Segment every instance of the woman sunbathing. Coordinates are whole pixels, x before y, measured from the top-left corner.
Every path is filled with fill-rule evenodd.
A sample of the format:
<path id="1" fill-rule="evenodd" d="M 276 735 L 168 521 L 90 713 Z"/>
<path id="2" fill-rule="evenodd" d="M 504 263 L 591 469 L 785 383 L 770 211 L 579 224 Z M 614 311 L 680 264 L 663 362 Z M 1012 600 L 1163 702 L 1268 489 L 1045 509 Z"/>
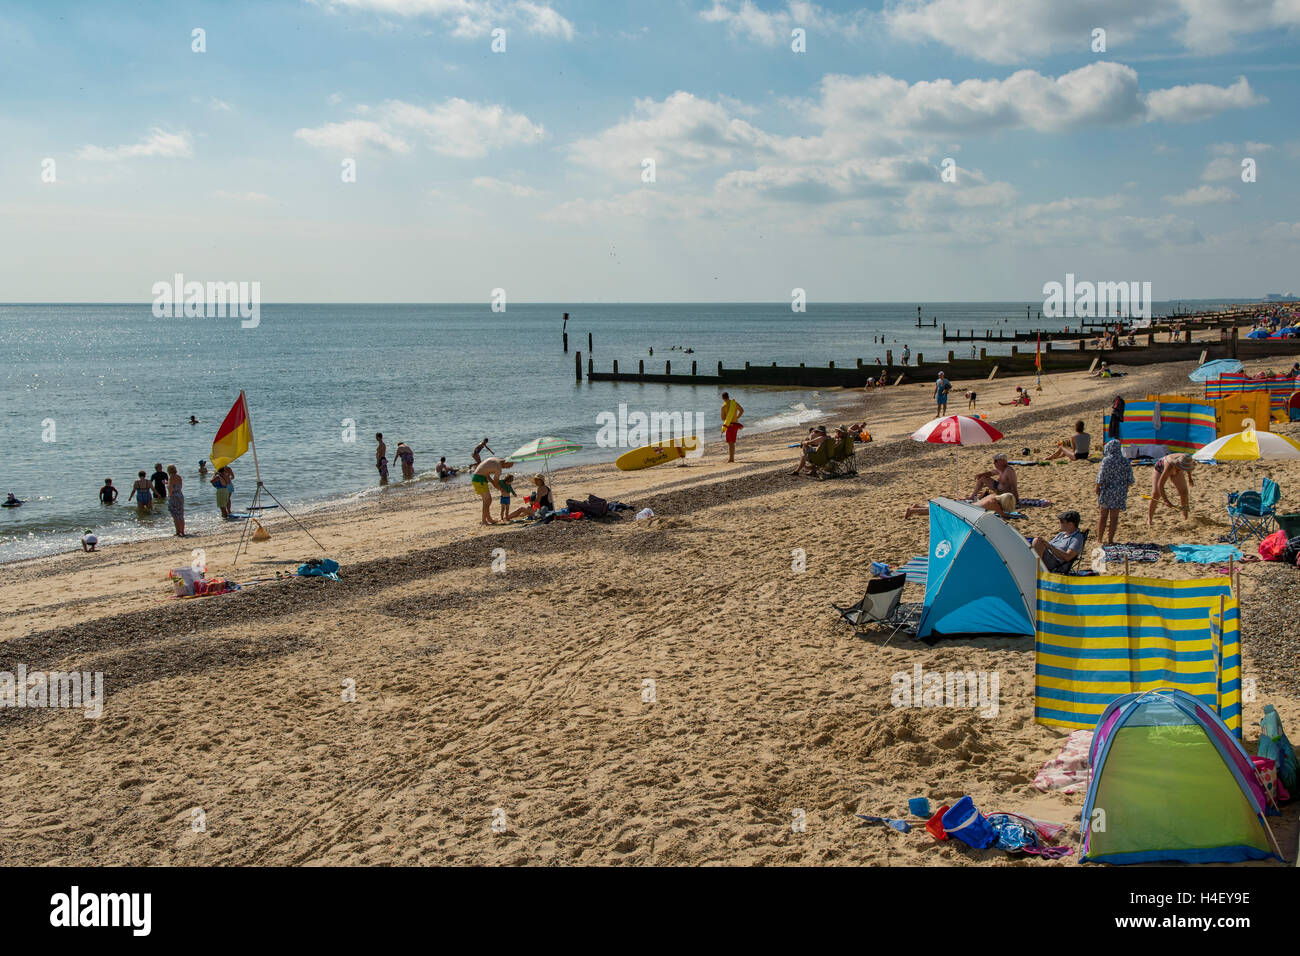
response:
<path id="1" fill-rule="evenodd" d="M 986 510 L 1002 516 L 1012 513 L 1016 506 L 1015 496 L 1009 493 L 1002 494 L 989 494 L 975 503 Z M 907 508 L 904 515 L 905 520 L 917 515 L 929 514 L 929 502 L 911 506 Z"/>

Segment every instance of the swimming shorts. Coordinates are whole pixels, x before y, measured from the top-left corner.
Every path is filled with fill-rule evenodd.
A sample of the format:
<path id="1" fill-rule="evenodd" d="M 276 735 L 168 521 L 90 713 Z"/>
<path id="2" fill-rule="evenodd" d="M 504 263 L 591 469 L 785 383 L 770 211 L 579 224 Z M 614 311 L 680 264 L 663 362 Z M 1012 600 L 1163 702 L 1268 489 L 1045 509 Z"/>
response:
<path id="1" fill-rule="evenodd" d="M 223 487 L 216 489 L 216 501 L 220 508 L 228 508 L 230 503 L 231 493 L 230 487 Z"/>
<path id="2" fill-rule="evenodd" d="M 480 496 L 488 490 L 488 480 L 486 476 L 475 474 L 471 476 L 472 490 L 473 494 Z"/>
<path id="3" fill-rule="evenodd" d="M 505 506 L 509 506 L 512 498 L 504 496 L 499 499 L 501 505 Z"/>
<path id="4" fill-rule="evenodd" d="M 726 427 L 725 440 L 728 443 L 734 443 L 736 442 L 739 429 L 743 426 L 738 423 L 734 423 Z"/>
<path id="5" fill-rule="evenodd" d="M 382 478 L 387 479 L 389 474 L 388 469 L 388 463 L 386 458 L 382 459 L 377 459 L 376 466 Z"/>

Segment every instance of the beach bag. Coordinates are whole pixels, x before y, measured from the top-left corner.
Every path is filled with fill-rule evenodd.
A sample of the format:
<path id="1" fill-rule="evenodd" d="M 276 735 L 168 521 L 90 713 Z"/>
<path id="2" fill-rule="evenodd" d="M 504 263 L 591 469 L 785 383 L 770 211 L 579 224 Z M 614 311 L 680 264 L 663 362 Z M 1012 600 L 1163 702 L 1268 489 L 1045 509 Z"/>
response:
<path id="1" fill-rule="evenodd" d="M 1266 561 L 1276 561 L 1281 560 L 1287 547 L 1287 540 L 1285 532 L 1277 531 L 1270 534 L 1261 540 L 1258 548 L 1260 557 Z"/>
<path id="2" fill-rule="evenodd" d="M 202 580 L 202 575 L 189 566 L 172 569 L 168 576 L 172 581 L 176 596 L 193 596 L 196 592 L 196 583 Z"/>
<path id="3" fill-rule="evenodd" d="M 1282 727 L 1280 719 L 1272 705 L 1265 705 L 1263 718 L 1261 722 L 1261 734 L 1257 750 L 1258 756 L 1275 761 L 1278 778 L 1282 786 L 1290 793 L 1296 793 L 1298 767 L 1296 754 Z"/>
<path id="4" fill-rule="evenodd" d="M 977 810 L 971 797 L 968 795 L 963 797 L 945 813 L 942 819 L 943 829 L 949 837 L 954 837 L 975 849 L 985 849 L 991 846 L 997 838 L 993 829 L 986 818 Z"/>

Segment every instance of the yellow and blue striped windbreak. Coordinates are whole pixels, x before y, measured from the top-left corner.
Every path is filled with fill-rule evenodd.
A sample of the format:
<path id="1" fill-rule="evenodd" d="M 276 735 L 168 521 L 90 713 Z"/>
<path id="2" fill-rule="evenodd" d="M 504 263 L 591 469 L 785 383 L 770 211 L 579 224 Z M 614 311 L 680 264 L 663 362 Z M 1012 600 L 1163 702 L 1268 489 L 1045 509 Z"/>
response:
<path id="1" fill-rule="evenodd" d="M 1214 708 L 1228 728 L 1241 737 L 1241 665 L 1237 605 L 1227 577 L 1183 580 L 1117 576 L 1061 576 L 1039 571 L 1037 583 L 1035 722 L 1070 728 L 1093 728 L 1107 704 L 1123 694 L 1168 687 L 1183 690 Z"/>

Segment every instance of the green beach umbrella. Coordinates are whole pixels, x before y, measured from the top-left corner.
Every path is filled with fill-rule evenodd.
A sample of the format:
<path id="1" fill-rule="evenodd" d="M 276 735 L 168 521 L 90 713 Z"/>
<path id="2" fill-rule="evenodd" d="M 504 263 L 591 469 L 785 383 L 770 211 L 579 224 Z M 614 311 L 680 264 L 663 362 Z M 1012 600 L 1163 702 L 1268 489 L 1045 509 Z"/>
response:
<path id="1" fill-rule="evenodd" d="M 509 460 L 518 461 L 542 460 L 545 465 L 549 485 L 549 461 L 554 457 L 575 452 L 581 450 L 582 446 L 575 442 L 550 436 L 544 436 L 527 443 L 508 456 Z"/>

